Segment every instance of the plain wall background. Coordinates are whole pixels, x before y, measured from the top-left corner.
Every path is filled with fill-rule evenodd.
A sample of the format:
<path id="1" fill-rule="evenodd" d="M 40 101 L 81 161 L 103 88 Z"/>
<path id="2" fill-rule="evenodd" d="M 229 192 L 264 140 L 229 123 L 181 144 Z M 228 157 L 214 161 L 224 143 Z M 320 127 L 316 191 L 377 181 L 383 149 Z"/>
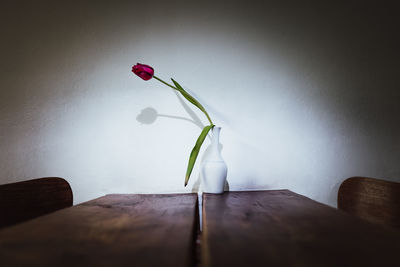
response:
<path id="1" fill-rule="evenodd" d="M 146 82 L 131 74 L 131 66 L 138 62 L 152 65 L 160 78 L 174 78 L 197 97 L 206 108 L 217 125 L 221 126 L 222 153 L 228 165 L 228 182 L 231 190 L 287 188 L 335 207 L 338 187 L 343 180 L 351 176 L 368 176 L 400 181 L 400 125 L 399 10 L 392 1 L 369 3 L 365 1 L 299 1 L 295 2 L 275 1 L 36 1 L 1 1 L 0 82 L 0 184 L 38 177 L 57 176 L 66 178 L 71 184 L 76 204 L 108 193 L 159 193 L 196 191 L 199 168 L 197 163 L 187 189 L 183 185 L 188 157 L 203 124 L 207 123 L 203 114 L 181 100 L 172 90 L 154 80 Z M 210 143 L 206 140 L 203 150 Z"/>

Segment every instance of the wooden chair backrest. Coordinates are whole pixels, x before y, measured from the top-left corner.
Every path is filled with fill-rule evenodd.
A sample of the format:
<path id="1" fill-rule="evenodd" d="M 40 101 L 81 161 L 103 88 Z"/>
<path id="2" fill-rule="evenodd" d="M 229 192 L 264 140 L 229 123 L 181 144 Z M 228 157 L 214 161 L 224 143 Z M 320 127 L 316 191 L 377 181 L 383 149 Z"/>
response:
<path id="1" fill-rule="evenodd" d="M 381 180 L 379 179 L 363 177 L 352 177 L 345 180 L 341 185 L 338 192 L 338 208 L 368 221 L 394 227 L 400 229 L 400 183 Z"/>
<path id="2" fill-rule="evenodd" d="M 60 209 L 72 206 L 73 200 L 72 190 L 68 182 L 62 178 L 54 177 L 50 177 L 48 178 L 42 178 L 8 184 L 0 185 L 0 228 L 18 223 L 43 215 L 53 212 Z"/>

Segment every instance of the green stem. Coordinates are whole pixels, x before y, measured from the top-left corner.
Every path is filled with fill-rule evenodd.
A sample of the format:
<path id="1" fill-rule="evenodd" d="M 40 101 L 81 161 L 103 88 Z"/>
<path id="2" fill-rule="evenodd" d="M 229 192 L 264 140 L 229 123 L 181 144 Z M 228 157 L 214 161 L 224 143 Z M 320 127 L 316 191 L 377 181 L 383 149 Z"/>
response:
<path id="1" fill-rule="evenodd" d="M 154 78 L 168 86 L 174 89 L 175 90 L 179 90 L 177 88 L 166 82 L 162 80 L 154 75 L 153 74 L 153 78 Z"/>
<path id="2" fill-rule="evenodd" d="M 170 84 L 166 82 L 154 75 L 153 74 L 153 78 L 154 78 L 164 84 L 170 87 L 175 90 L 180 91 L 177 88 Z M 214 125 L 210 117 L 203 107 L 201 105 L 200 103 L 200 105 L 204 110 L 201 111 L 206 115 L 206 116 L 208 120 L 210 123 L 210 125 Z M 194 99 L 196 99 L 188 93 L 186 91 L 186 95 L 187 94 Z M 198 102 L 197 99 L 196 101 Z M 198 108 L 201 110 L 199 107 Z"/>

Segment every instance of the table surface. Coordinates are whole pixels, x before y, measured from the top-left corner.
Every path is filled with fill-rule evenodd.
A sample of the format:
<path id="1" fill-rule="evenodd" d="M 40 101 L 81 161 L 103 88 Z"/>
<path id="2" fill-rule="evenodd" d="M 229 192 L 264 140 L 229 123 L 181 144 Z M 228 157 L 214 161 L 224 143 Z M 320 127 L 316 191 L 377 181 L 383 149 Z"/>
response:
<path id="1" fill-rule="evenodd" d="M 214 266 L 372 266 L 398 266 L 400 246 L 400 232 L 367 222 L 287 190 L 270 190 L 272 191 L 228 192 L 221 195 L 203 194 L 203 232 L 201 236 L 201 255 L 196 262 L 195 251 L 196 233 L 198 226 L 197 194 L 149 195 L 109 195 L 7 228 L 0 230 L 0 266 L 186 266 L 193 266 L 198 263 L 205 267 Z"/>
<path id="2" fill-rule="evenodd" d="M 197 226 L 197 194 L 180 194 L 178 195 L 109 195 L 26 222 L 0 231 L 0 266 L 95 266 L 190 266 L 194 261 L 194 249 Z"/>
<path id="3" fill-rule="evenodd" d="M 203 194 L 203 222 L 201 262 L 203 266 L 349 266 L 399 266 L 400 238 L 400 232 L 367 222 L 288 190 L 273 190 L 269 191 L 237 192 L 227 192 L 221 195 Z"/>

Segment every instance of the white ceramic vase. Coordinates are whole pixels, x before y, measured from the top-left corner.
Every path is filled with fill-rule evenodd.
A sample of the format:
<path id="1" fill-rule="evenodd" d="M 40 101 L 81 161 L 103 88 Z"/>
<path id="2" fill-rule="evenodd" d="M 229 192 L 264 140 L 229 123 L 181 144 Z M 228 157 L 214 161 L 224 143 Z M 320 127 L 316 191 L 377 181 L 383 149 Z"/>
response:
<path id="1" fill-rule="evenodd" d="M 214 126 L 212 130 L 212 140 L 210 145 L 208 149 L 209 150 L 206 159 L 202 162 L 201 169 L 201 188 L 202 192 L 207 193 L 212 193 L 219 194 L 223 193 L 226 181 L 227 173 L 227 166 L 225 162 L 222 157 L 219 147 L 219 138 L 221 127 Z"/>

